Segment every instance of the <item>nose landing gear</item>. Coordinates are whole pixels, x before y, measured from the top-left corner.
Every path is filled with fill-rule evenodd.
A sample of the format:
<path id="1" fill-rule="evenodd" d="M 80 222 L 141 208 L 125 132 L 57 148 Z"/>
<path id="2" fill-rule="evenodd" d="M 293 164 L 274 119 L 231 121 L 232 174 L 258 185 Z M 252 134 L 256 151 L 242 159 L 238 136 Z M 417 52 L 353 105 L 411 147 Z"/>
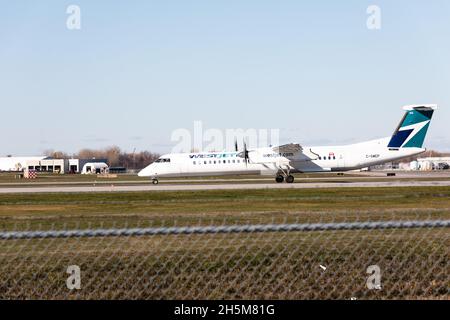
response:
<path id="1" fill-rule="evenodd" d="M 152 184 L 157 185 L 159 183 L 158 179 L 154 178 L 153 180 L 152 178 Z"/>

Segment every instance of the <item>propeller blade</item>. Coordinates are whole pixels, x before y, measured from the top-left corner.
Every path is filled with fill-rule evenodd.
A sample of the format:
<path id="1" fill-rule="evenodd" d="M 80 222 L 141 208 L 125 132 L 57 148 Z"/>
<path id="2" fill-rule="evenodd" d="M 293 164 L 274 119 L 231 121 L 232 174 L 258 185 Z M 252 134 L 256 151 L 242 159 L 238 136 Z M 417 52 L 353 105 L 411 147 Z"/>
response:
<path id="1" fill-rule="evenodd" d="M 236 137 L 235 140 L 235 151 L 238 152 L 238 143 Z"/>
<path id="2" fill-rule="evenodd" d="M 248 152 L 245 140 L 243 141 L 244 149 L 244 158 L 246 166 L 247 166 L 249 158 L 249 152 Z"/>

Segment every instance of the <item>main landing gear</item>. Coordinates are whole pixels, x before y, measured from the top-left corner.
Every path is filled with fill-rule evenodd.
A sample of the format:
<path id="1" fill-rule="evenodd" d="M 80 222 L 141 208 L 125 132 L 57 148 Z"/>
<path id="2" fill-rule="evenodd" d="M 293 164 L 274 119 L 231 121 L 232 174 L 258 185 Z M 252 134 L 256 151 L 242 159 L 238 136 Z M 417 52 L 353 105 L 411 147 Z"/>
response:
<path id="1" fill-rule="evenodd" d="M 290 173 L 290 169 L 288 168 L 285 172 L 284 170 L 280 168 L 281 173 L 278 174 L 275 179 L 277 183 L 281 183 L 285 181 L 287 182 L 285 183 L 293 183 L 294 181 L 294 175 L 293 177 Z"/>
<path id="2" fill-rule="evenodd" d="M 294 181 L 294 176 L 290 175 L 289 174 L 286 178 L 286 182 L 289 183 L 293 183 Z"/>
<path id="3" fill-rule="evenodd" d="M 156 185 L 159 183 L 158 179 L 154 178 L 153 180 L 152 178 L 152 182 L 155 186 Z"/>
<path id="4" fill-rule="evenodd" d="M 290 175 L 285 176 L 280 174 L 281 175 L 277 175 L 275 179 L 277 183 L 281 183 L 285 181 L 287 182 L 285 183 L 293 183 L 294 181 L 294 176 Z"/>
<path id="5" fill-rule="evenodd" d="M 277 183 L 281 183 L 285 181 L 287 182 L 285 183 L 293 183 L 294 181 L 294 176 L 290 175 L 287 175 L 286 177 L 280 174 L 281 175 L 277 175 L 275 179 Z"/>

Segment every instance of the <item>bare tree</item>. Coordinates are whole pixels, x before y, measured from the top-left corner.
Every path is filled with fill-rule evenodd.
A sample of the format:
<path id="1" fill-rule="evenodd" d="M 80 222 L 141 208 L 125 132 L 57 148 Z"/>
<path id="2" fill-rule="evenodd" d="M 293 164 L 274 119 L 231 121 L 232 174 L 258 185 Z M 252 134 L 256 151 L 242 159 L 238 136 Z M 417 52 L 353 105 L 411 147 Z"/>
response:
<path id="1" fill-rule="evenodd" d="M 148 151 L 134 152 L 128 152 L 122 151 L 119 147 L 115 146 L 111 146 L 104 149 L 96 150 L 98 149 L 83 149 L 74 155 L 75 158 L 86 159 L 94 158 L 98 159 L 102 159 L 104 158 L 108 160 L 108 164 L 113 167 L 124 167 L 130 169 L 141 169 L 153 162 L 159 157 L 159 154 Z"/>
<path id="2" fill-rule="evenodd" d="M 47 149 L 49 150 L 45 150 L 44 153 L 45 156 L 50 157 L 56 159 L 65 159 L 70 157 L 68 154 L 62 151 L 55 151 L 51 149 Z"/>

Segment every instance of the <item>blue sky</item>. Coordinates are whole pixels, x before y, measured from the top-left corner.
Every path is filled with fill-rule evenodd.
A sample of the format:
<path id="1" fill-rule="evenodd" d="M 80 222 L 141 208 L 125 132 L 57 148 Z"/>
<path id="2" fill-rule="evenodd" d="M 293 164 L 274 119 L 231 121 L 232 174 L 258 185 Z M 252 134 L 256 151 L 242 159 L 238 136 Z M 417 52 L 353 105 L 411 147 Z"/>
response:
<path id="1" fill-rule="evenodd" d="M 426 142 L 427 148 L 450 151 L 450 40 L 450 2 L 446 0 L 418 1 L 293 1 L 238 0 L 220 1 L 74 1 L 3 1 L 0 13 L 0 93 L 1 127 L 0 154 L 33 155 L 51 149 L 73 152 L 85 147 L 98 148 L 117 145 L 126 150 L 169 151 L 175 143 L 170 141 L 171 133 L 178 128 L 193 129 L 193 121 L 202 120 L 204 128 L 279 128 L 281 142 L 299 142 L 303 144 L 333 144 L 348 143 L 391 135 L 401 117 L 403 104 L 438 103 L 441 107 L 435 114 Z M 66 8 L 73 3 L 81 8 L 81 30 L 68 30 Z M 381 10 L 381 30 L 367 30 L 368 5 L 378 5 Z"/>

